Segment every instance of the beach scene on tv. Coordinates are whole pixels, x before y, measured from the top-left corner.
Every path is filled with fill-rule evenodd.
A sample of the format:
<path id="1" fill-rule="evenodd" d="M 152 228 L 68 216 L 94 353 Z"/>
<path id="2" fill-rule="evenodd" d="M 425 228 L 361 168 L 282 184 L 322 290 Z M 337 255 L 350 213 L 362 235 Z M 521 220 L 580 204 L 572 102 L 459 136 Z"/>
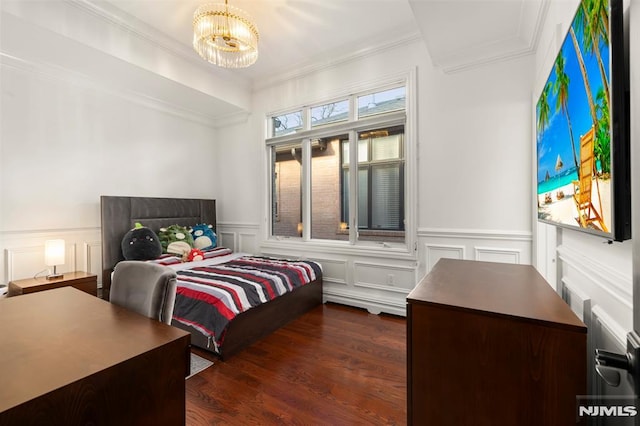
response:
<path id="1" fill-rule="evenodd" d="M 543 221 L 579 227 L 609 233 L 611 228 L 611 159 L 610 96 L 609 1 L 582 0 L 536 105 L 537 185 L 538 218 Z"/>

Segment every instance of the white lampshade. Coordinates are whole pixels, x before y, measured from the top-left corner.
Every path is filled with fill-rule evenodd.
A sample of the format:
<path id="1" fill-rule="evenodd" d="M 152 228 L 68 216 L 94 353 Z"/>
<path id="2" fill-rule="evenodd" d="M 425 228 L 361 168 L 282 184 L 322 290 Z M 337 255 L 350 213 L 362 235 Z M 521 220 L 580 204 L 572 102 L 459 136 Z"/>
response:
<path id="1" fill-rule="evenodd" d="M 55 240 L 47 240 L 45 243 L 45 264 L 48 266 L 64 265 L 65 261 L 65 241 L 62 239 L 57 239 Z"/>

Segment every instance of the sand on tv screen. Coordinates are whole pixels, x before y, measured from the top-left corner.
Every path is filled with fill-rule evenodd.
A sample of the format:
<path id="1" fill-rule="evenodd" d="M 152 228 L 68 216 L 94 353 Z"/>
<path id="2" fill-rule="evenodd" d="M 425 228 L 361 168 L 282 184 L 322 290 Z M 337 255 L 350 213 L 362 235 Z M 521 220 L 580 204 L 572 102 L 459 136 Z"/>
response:
<path id="1" fill-rule="evenodd" d="M 612 232 L 612 137 L 610 117 L 611 91 L 609 16 L 609 1 L 597 2 L 582 0 L 579 6 L 536 105 L 537 187 L 538 220 L 576 228 L 599 234 L 608 235 Z M 600 9 L 594 6 L 600 4 Z"/>

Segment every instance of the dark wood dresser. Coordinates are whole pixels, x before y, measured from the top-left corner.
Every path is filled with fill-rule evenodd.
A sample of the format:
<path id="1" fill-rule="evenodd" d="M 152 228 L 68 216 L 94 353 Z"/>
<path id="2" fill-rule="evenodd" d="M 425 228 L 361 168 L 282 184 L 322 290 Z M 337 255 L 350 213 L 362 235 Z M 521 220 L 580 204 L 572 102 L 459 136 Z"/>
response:
<path id="1" fill-rule="evenodd" d="M 407 297 L 408 425 L 469 425 L 478 426 L 513 425 L 552 426 L 576 424 L 576 396 L 586 394 L 587 328 L 532 266 L 446 259 L 442 259 Z"/>

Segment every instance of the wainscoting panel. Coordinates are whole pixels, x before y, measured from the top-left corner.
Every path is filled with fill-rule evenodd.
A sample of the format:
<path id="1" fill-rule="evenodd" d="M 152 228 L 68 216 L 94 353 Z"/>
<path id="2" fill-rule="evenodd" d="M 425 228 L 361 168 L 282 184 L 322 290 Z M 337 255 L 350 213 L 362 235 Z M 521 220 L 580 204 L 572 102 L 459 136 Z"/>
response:
<path id="1" fill-rule="evenodd" d="M 220 239 L 220 241 L 218 245 L 226 247 L 236 252 L 242 252 L 252 254 L 259 254 L 260 252 L 258 248 L 258 235 L 260 228 L 258 224 L 246 223 L 218 222 L 216 232 Z"/>
<path id="2" fill-rule="evenodd" d="M 230 249 L 235 252 L 237 244 L 236 243 L 236 233 L 232 232 L 218 232 L 217 234 L 219 238 L 219 240 L 218 245 L 221 246 L 226 247 Z"/>
<path id="3" fill-rule="evenodd" d="M 495 262 L 515 264 L 520 264 L 520 259 L 521 251 L 516 249 L 497 248 L 487 247 L 475 247 L 475 260 L 480 261 Z"/>
<path id="4" fill-rule="evenodd" d="M 239 233 L 238 235 L 239 247 L 239 251 L 244 253 L 257 254 L 258 252 L 256 240 L 256 233 Z"/>
<path id="5" fill-rule="evenodd" d="M 386 260 L 381 262 L 380 259 L 368 259 L 364 256 L 358 256 L 349 262 L 350 271 L 347 271 L 347 286 L 339 288 L 329 287 L 325 294 L 326 300 L 363 308 L 374 315 L 383 312 L 397 315 L 406 316 L 406 297 L 416 284 L 416 261 L 398 261 Z"/>
<path id="6" fill-rule="evenodd" d="M 11 281 L 24 278 L 31 278 L 40 272 L 45 275 L 48 267 L 45 265 L 44 252 L 44 243 L 40 246 L 30 247 L 16 247 L 9 249 L 5 249 L 6 271 L 6 284 Z M 40 269 L 36 269 L 33 265 L 40 265 Z"/>
<path id="7" fill-rule="evenodd" d="M 99 228 L 88 228 L 86 229 L 66 229 L 42 231 L 38 230 L 26 230 L 18 232 L 8 232 L 0 233 L 0 248 L 4 254 L 3 261 L 0 265 L 0 275 L 3 279 L 0 283 L 5 285 L 14 280 L 46 275 L 51 267 L 45 266 L 44 255 L 45 241 L 51 239 L 65 239 L 65 264 L 57 266 L 57 271 L 61 272 L 82 271 L 98 274 L 98 285 L 101 286 L 101 253 L 100 232 Z"/>
<path id="8" fill-rule="evenodd" d="M 466 229 L 454 229 L 420 228 L 418 232 L 418 239 L 419 259 L 424 259 L 418 266 L 417 275 L 419 279 L 428 273 L 440 258 L 447 258 L 521 264 L 531 264 L 532 254 L 532 236 L 531 232 L 513 231 Z"/>
<path id="9" fill-rule="evenodd" d="M 316 259 L 324 266 L 324 300 L 367 309 L 371 314 L 383 312 L 402 316 L 406 315 L 406 298 L 409 293 L 439 259 L 446 258 L 474 260 L 477 256 L 487 260 L 529 264 L 531 260 L 531 233 L 520 232 L 472 230 L 429 229 L 418 230 L 418 239 L 415 252 L 411 251 L 402 253 L 390 250 L 388 254 L 377 250 L 369 253 L 366 249 L 319 243 L 306 243 L 299 241 L 269 240 L 260 242 L 261 253 L 276 256 Z M 232 224 L 223 224 L 222 229 L 226 231 L 235 230 Z"/>
<path id="10" fill-rule="evenodd" d="M 369 256 L 366 250 L 325 244 L 305 244 L 298 241 L 292 242 L 277 240 L 262 242 L 262 253 L 271 256 L 300 259 L 311 259 L 319 262 L 323 268 L 323 298 L 325 302 L 332 302 L 362 308 L 373 314 L 385 313 L 406 316 L 406 297 L 416 282 L 416 259 L 409 253 L 405 253 L 403 259 L 399 259 L 400 255 L 396 252 L 386 258 L 382 256 L 379 250 L 374 252 Z"/>
<path id="11" fill-rule="evenodd" d="M 415 286 L 415 268 L 396 265 L 362 262 L 357 261 L 353 262 L 354 268 L 354 286 L 369 289 L 391 291 L 406 294 Z"/>
<path id="12" fill-rule="evenodd" d="M 101 266 L 102 248 L 101 241 L 94 241 L 90 242 L 84 242 L 84 252 L 82 257 L 84 260 L 84 266 L 81 270 L 98 275 L 99 279 L 101 278 Z"/>
<path id="13" fill-rule="evenodd" d="M 572 282 L 570 278 L 566 277 L 561 281 L 561 290 L 560 292 L 561 296 L 579 318 L 589 327 L 588 323 L 591 319 L 591 298 L 583 292 L 577 288 L 576 284 Z"/>
<path id="14" fill-rule="evenodd" d="M 595 379 L 595 361 L 592 355 L 595 351 L 594 340 L 594 333 L 592 327 L 592 301 L 587 295 L 577 288 L 576 283 L 572 283 L 570 278 L 566 278 L 561 281 L 560 288 L 560 292 L 561 296 L 579 318 L 584 322 L 587 327 L 587 388 L 590 393 L 593 389 L 593 382 Z"/>
<path id="15" fill-rule="evenodd" d="M 315 257 L 310 259 L 321 264 L 323 271 L 323 284 L 328 283 L 346 286 L 347 284 L 347 274 L 348 262 L 343 260 L 336 260 L 326 259 Z"/>
<path id="16" fill-rule="evenodd" d="M 465 246 L 458 245 L 430 244 L 425 244 L 425 262 L 428 270 L 430 271 L 437 262 L 442 258 L 451 259 L 465 259 Z"/>
<path id="17" fill-rule="evenodd" d="M 588 329 L 587 343 L 588 391 L 589 395 L 616 396 L 631 396 L 633 392 L 623 373 L 621 385 L 616 388 L 607 385 L 596 372 L 594 354 L 596 348 L 621 353 L 626 353 L 626 334 L 631 331 L 633 314 L 632 303 L 632 278 L 611 267 L 604 264 L 594 256 L 575 247 L 565 244 L 557 247 L 558 271 L 558 291 L 576 314 L 582 318 Z"/>
<path id="18" fill-rule="evenodd" d="M 626 276 L 618 271 L 598 261 L 598 259 L 591 258 L 571 247 L 562 245 L 557 248 L 558 257 L 560 264 L 560 281 L 569 284 L 573 290 L 582 293 L 582 297 L 592 299 L 592 310 L 597 307 L 611 317 L 613 321 L 626 329 L 631 329 L 633 316 L 632 299 L 632 280 L 630 276 Z"/>

